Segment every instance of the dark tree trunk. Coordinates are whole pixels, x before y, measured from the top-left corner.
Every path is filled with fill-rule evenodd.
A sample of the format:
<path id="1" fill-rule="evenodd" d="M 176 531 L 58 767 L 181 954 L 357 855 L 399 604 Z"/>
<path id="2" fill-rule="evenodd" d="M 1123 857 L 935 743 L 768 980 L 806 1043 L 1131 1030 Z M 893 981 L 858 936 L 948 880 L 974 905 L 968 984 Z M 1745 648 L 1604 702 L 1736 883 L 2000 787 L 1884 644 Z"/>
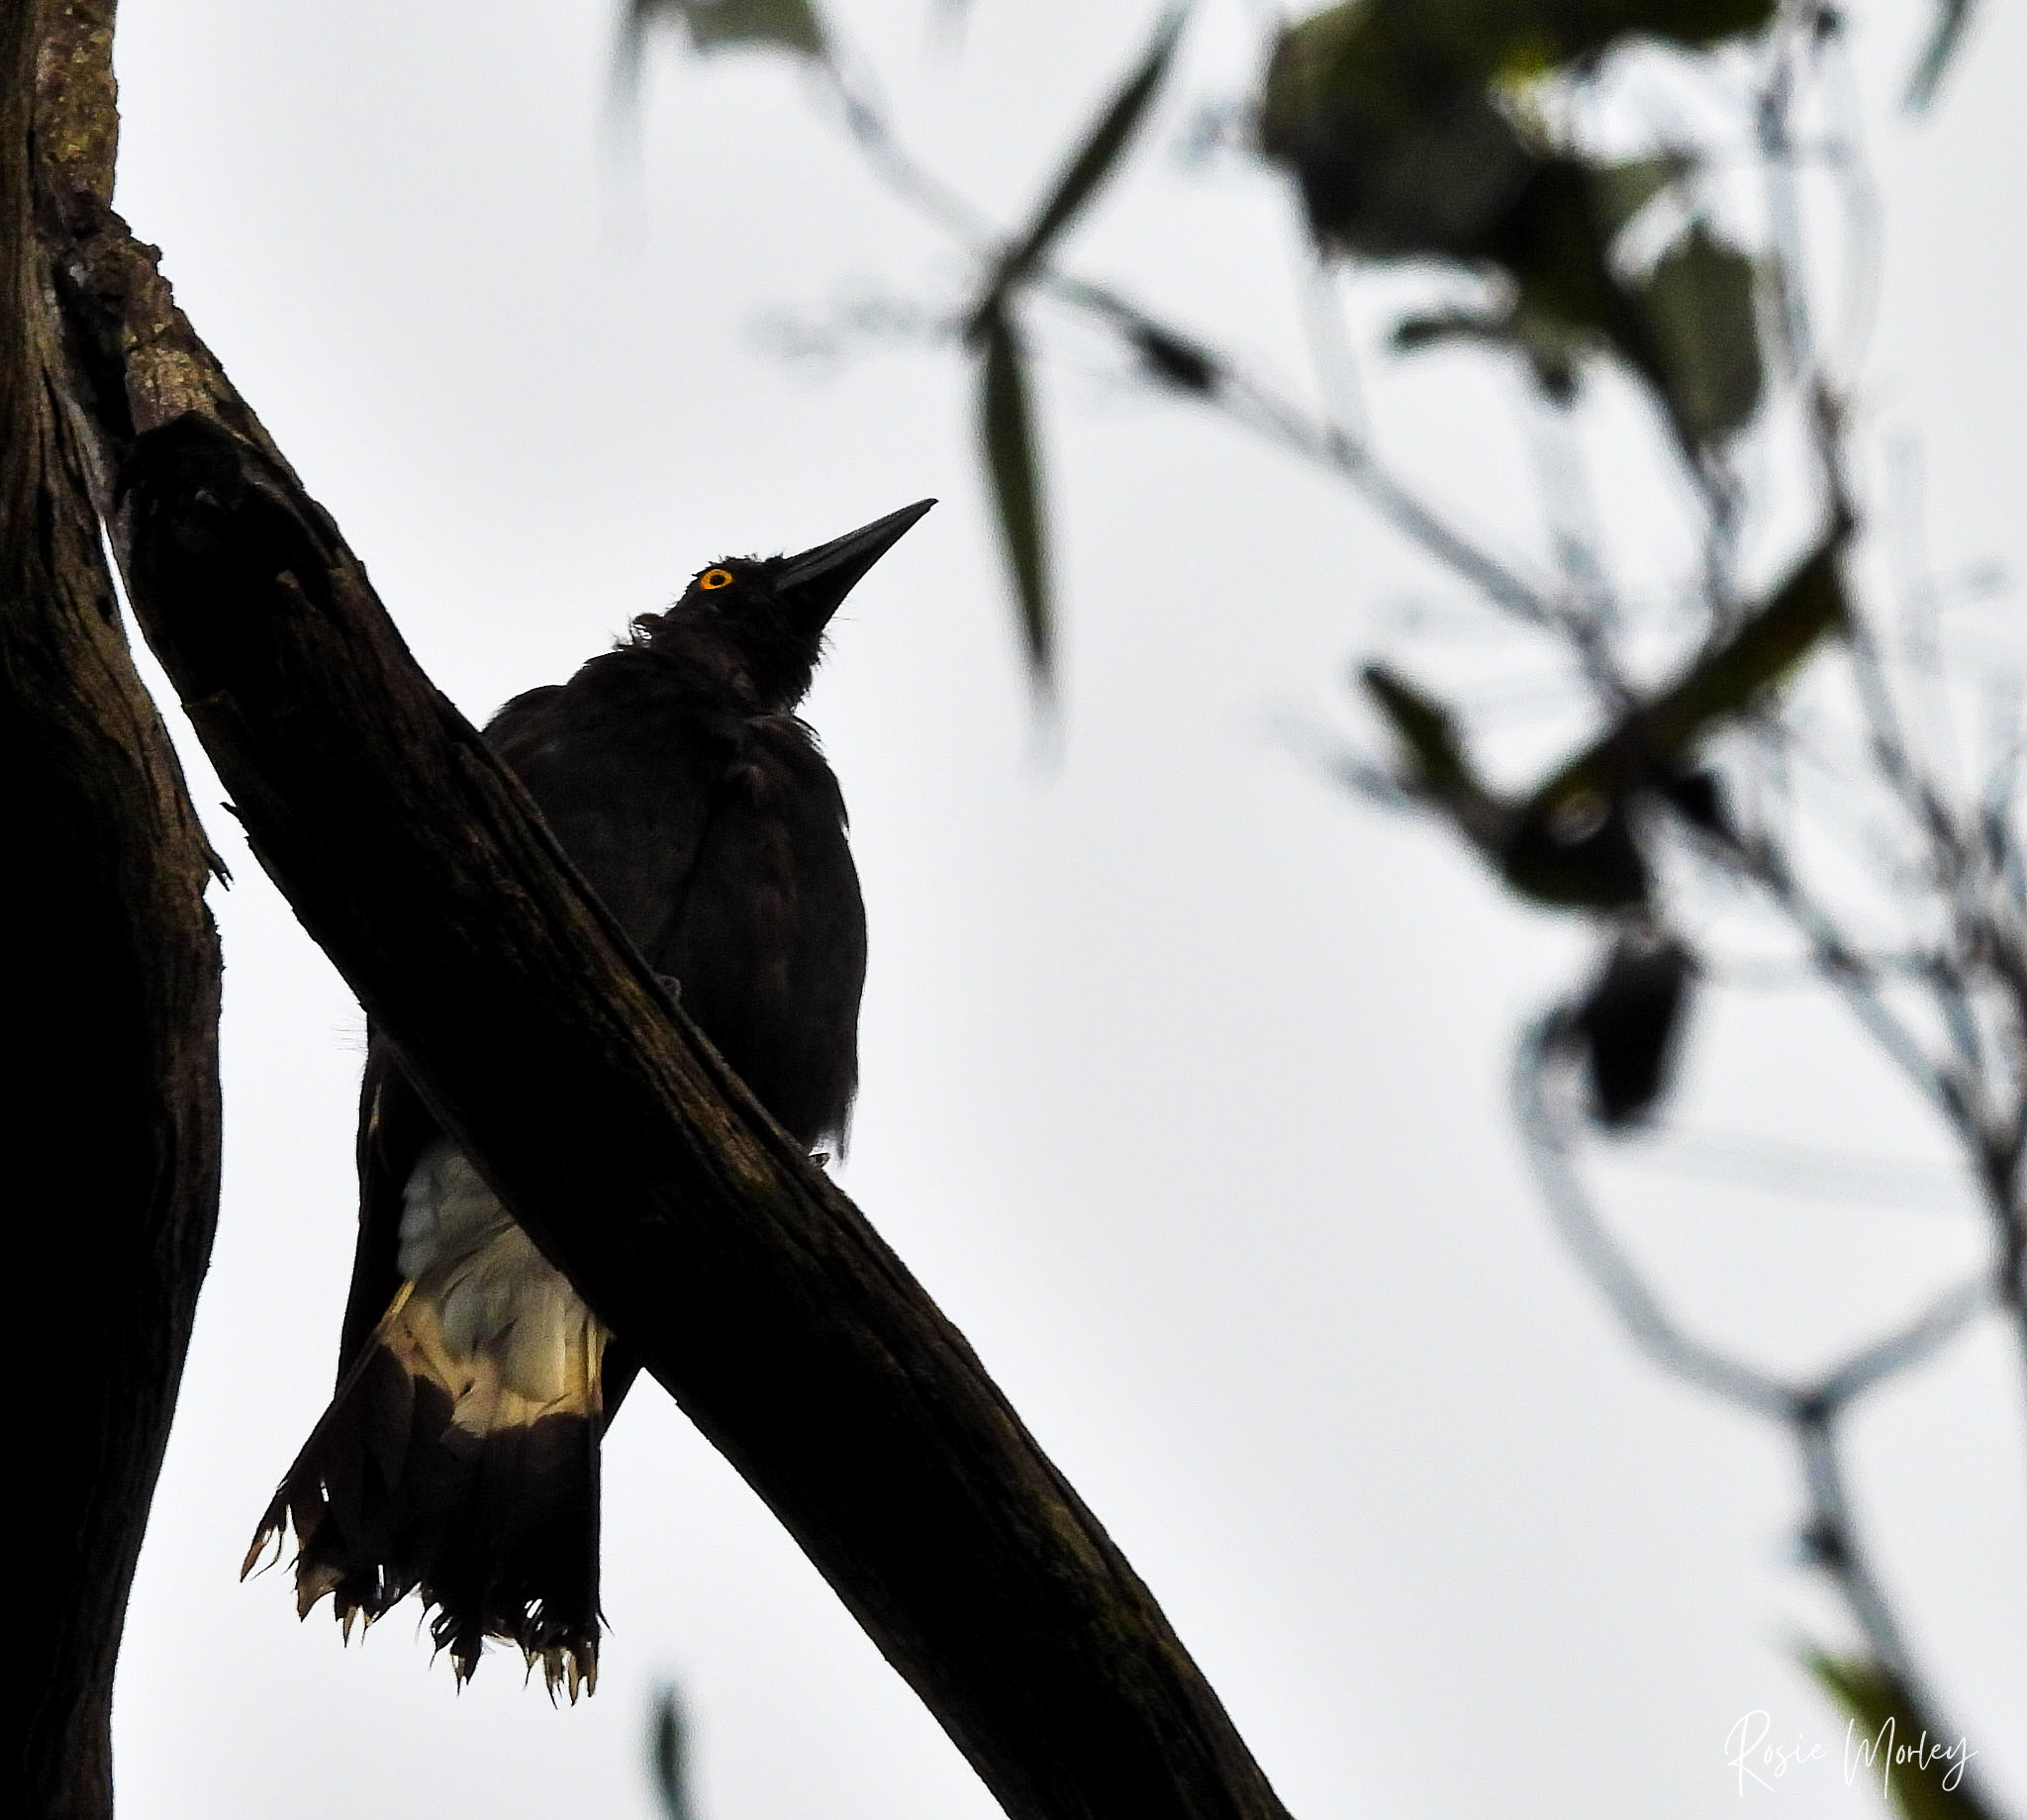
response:
<path id="1" fill-rule="evenodd" d="M 6 781 L 9 866 L 0 933 L 10 1084 L 0 1101 L 10 1265 L 10 1351 L 26 1393 L 13 1400 L 9 1468 L 17 1532 L 11 1605 L 30 1662 L 19 1810 L 40 1817 L 111 1814 L 110 1699 L 126 1605 L 166 1439 L 215 1219 L 220 1127 L 216 1046 L 220 957 L 203 897 L 208 855 L 166 734 L 131 664 L 104 561 L 88 472 L 62 405 L 67 386 L 34 221 L 31 141 L 34 7 L 0 5 L 0 777 Z"/>

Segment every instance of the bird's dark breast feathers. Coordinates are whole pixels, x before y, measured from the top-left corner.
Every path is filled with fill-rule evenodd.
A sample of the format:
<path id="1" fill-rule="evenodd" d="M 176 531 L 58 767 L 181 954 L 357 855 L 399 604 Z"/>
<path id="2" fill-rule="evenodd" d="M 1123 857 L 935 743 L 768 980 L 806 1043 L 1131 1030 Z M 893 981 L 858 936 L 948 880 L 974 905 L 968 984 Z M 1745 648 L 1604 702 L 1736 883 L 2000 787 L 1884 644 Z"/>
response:
<path id="1" fill-rule="evenodd" d="M 763 713 L 705 654 L 630 645 L 593 659 L 565 685 L 518 698 L 497 716 L 487 735 L 527 785 L 561 843 L 657 971 L 678 981 L 686 1008 L 775 1117 L 807 1145 L 842 1136 L 856 1083 L 856 1020 L 865 963 L 865 930 L 858 882 L 848 849 L 842 795 L 807 724 L 788 713 Z"/>

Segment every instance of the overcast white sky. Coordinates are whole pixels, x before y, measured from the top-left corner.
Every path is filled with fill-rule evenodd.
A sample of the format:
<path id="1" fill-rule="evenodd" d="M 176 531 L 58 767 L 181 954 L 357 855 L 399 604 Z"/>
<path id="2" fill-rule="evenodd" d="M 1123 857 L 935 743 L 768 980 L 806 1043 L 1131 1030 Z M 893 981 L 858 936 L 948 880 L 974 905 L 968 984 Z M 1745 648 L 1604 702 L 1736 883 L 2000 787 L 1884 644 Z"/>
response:
<path id="1" fill-rule="evenodd" d="M 1795 1635 L 1842 1636 L 1786 1550 L 1798 1499 L 1784 1442 L 1642 1364 L 1556 1247 L 1507 1129 L 1502 1081 L 1516 1023 L 1584 964 L 1580 932 L 1512 908 L 1433 829 L 1386 818 L 1324 788 L 1268 730 L 1288 703 L 1343 721 L 1342 675 L 1437 578 L 1342 491 L 1183 409 L 1122 391 L 1073 355 L 1044 388 L 1066 609 L 1066 717 L 1052 764 L 1038 750 L 965 420 L 969 383 L 948 356 L 887 353 L 819 381 L 768 354 L 753 330 L 771 311 L 818 315 L 857 285 L 949 291 L 950 257 L 874 189 L 777 61 L 652 59 L 638 158 L 613 157 L 606 107 L 615 26 L 611 5 L 126 0 L 121 207 L 164 255 L 183 304 L 369 567 L 425 667 L 472 717 L 574 667 L 715 555 L 809 545 L 927 493 L 944 501 L 855 595 L 810 708 L 846 789 L 873 932 L 860 1117 L 844 1183 L 956 1321 L 1154 1588 L 1297 1815 L 1697 1820 L 1738 1810 L 1725 1734 L 1750 1709 L 1828 1755 L 1749 1804 L 1799 1820 L 1877 1813 L 1838 1766 L 1843 1732 L 1786 1657 Z M 250 1526 L 327 1393 L 352 1237 L 351 1129 L 363 1027 L 348 995 L 258 872 L 186 736 L 197 802 L 238 882 L 215 901 L 227 947 L 228 1168 L 219 1245 L 135 1602 L 115 1718 L 128 1817 L 584 1812 L 646 1820 L 641 1732 L 652 1684 L 673 1675 L 691 1697 L 703 1820 L 952 1820 L 997 1809 L 761 1505 L 651 1387 L 635 1394 L 607 1449 L 606 1600 L 613 1626 L 595 1700 L 557 1712 L 501 1657 L 460 1695 L 405 1611 L 345 1652 L 325 1612 L 299 1627 L 283 1577 L 234 1581 Z M 1697 1130 L 1784 1135 L 1908 1166 L 1918 1204 L 1846 1206 L 1618 1167 L 1619 1216 L 1688 1313 L 1782 1367 L 1822 1360 L 1973 1264 L 1980 1248 L 1941 1138 L 1838 1016 L 1786 1000 L 1713 1005 L 1697 1031 L 1683 1113 Z M 1874 438 L 1920 438 L 1939 569 L 1995 559 L 2024 576 L 2021 170 L 2027 20 L 1989 6 L 1932 123 L 1912 128 L 1891 105 L 1929 8 L 1869 4 L 1853 27 L 1885 210 L 1883 307 L 1863 396 Z M 1994 1783 L 2027 1805 L 2027 1501 L 2018 1358 L 1990 1327 L 1868 1411 L 1855 1436 L 1862 1500 L 1915 1638 Z M 923 6 L 848 10 L 920 146 L 983 204 L 1014 219 L 1150 25 L 1150 8 L 974 0 L 961 58 L 931 47 Z M 1154 148 L 1075 243 L 1076 255 L 1293 374 L 1304 369 L 1288 209 L 1272 182 L 1232 165 L 1193 177 Z M 1461 354 L 1368 377 L 1382 437 L 1402 465 L 1496 540 L 1537 548 L 1539 507 L 1511 386 L 1488 361 Z M 1154 145 L 1244 81 L 1257 16 L 1228 0 L 1200 20 Z M 1679 543 L 1658 488 L 1624 485 L 1611 546 L 1627 575 L 1652 578 Z M 1601 451 L 1608 499 L 1640 456 Z"/>

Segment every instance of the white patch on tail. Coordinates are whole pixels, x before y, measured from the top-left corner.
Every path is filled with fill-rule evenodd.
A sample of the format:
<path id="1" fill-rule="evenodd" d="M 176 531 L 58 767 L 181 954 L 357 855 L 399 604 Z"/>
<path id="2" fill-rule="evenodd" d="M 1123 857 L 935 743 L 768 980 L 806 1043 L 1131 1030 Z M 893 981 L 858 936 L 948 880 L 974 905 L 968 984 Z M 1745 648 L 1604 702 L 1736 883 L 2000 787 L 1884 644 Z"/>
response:
<path id="1" fill-rule="evenodd" d="M 389 1310 L 377 1337 L 413 1375 L 434 1380 L 450 1392 L 455 1426 L 475 1435 L 556 1414 L 597 1414 L 600 1369 L 607 1333 L 563 1278 L 541 1255 L 462 1153 L 443 1139 L 423 1152 L 405 1188 L 397 1267 L 411 1286 Z"/>

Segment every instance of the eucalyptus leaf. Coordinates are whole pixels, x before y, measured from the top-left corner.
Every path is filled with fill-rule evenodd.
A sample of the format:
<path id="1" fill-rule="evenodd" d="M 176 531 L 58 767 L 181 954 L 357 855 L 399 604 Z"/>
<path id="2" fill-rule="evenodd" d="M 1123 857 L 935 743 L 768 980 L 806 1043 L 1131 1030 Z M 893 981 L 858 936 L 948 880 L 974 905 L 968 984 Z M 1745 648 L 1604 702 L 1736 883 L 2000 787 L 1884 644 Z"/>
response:
<path id="1" fill-rule="evenodd" d="M 627 33 L 635 43 L 650 23 L 671 17 L 680 19 L 688 31 L 693 48 L 701 53 L 743 48 L 773 48 L 820 58 L 827 52 L 827 41 L 820 16 L 811 0 L 632 0 Z"/>
<path id="2" fill-rule="evenodd" d="M 1362 684 L 1391 726 L 1409 757 L 1415 782 L 1430 795 L 1448 799 L 1460 794 L 1485 795 L 1461 746 L 1453 713 L 1382 664 L 1367 664 L 1360 673 Z"/>
<path id="3" fill-rule="evenodd" d="M 1972 13 L 1972 0 L 1939 0 L 1936 22 L 1929 40 L 1909 79 L 1903 104 L 1912 112 L 1922 112 L 1931 104 L 1944 74 L 1956 54 Z"/>
<path id="4" fill-rule="evenodd" d="M 1838 563 L 1839 538 L 1831 538 L 1793 570 L 1763 609 L 1725 640 L 1704 654 L 1640 716 L 1640 740 L 1650 752 L 1677 757 L 1718 720 L 1740 714 L 1758 695 L 1793 671 L 1825 635 L 1847 623 L 1847 609 Z"/>
<path id="5" fill-rule="evenodd" d="M 1825 634 L 1843 623 L 1846 610 L 1836 561 L 1843 535 L 1839 530 L 1802 561 L 1762 610 L 1731 635 L 1699 655 L 1676 682 L 1627 714 L 1600 738 L 1555 771 L 1514 814 L 1504 849 L 1504 873 L 1513 889 L 1540 901 L 1604 909 L 1636 906 L 1646 895 L 1649 874 L 1629 808 L 1636 795 L 1649 790 L 1673 801 L 1684 792 L 1691 747 L 1713 726 L 1742 713 L 1760 693 L 1793 671 Z M 1689 812 L 1722 813 L 1714 788 L 1690 793 Z"/>
<path id="6" fill-rule="evenodd" d="M 1757 33 L 1773 19 L 1777 0 L 1353 0 L 1352 5 L 1329 8 L 1327 14 L 1354 14 L 1377 23 L 1374 29 L 1398 43 L 1400 66 L 1425 78 L 1439 72 L 1484 83 L 1524 81 L 1571 64 L 1589 67 L 1613 46 L 1630 39 L 1651 38 L 1692 48 L 1705 48 L 1726 39 Z"/>
<path id="7" fill-rule="evenodd" d="M 1752 35 L 1764 30 L 1778 11 L 1777 0 L 1501 0 L 1512 12 L 1522 16 L 1559 48 L 1554 62 L 1593 60 L 1607 49 L 1630 39 L 1647 38 L 1693 49 L 1705 49 L 1727 39 Z"/>
<path id="8" fill-rule="evenodd" d="M 1700 222 L 1658 262 L 1640 289 L 1641 301 L 1656 343 L 1662 381 L 1683 436 L 1694 446 L 1713 446 L 1730 438 L 1752 419 L 1762 396 L 1764 378 L 1755 299 L 1756 267 L 1749 254 L 1716 239 Z"/>
<path id="9" fill-rule="evenodd" d="M 1010 571 L 1014 584 L 1026 651 L 1032 674 L 1043 684 L 1050 679 L 1053 654 L 1053 630 L 1039 463 L 1030 411 L 1023 349 L 1004 304 L 995 304 L 973 325 L 974 340 L 981 348 L 981 439 Z"/>
<path id="10" fill-rule="evenodd" d="M 1046 255 L 1049 247 L 1111 172 L 1158 91 L 1176 48 L 1185 16 L 1179 9 L 1164 14 L 1146 52 L 1091 128 L 1026 231 L 1002 253 L 993 271 L 968 333 L 977 336 L 987 316 L 1000 310 L 1005 299 Z"/>
<path id="11" fill-rule="evenodd" d="M 1660 385 L 1660 361 L 1645 316 L 1612 267 L 1609 247 L 1617 228 L 1597 194 L 1596 168 L 1570 154 L 1538 157 L 1523 185 L 1482 234 L 1474 254 L 1476 261 L 1500 267 L 1511 281 L 1510 297 L 1498 318 L 1452 319 L 1450 332 L 1501 342 L 1525 358 L 1545 393 L 1565 404 L 1575 395 L 1580 360 L 1588 353 L 1611 347 L 1653 384 Z M 1410 343 L 1429 335 L 1432 325 L 1409 333 Z"/>
<path id="12" fill-rule="evenodd" d="M 1598 740 L 1564 765 L 1537 790 L 1527 811 L 1530 818 L 1546 825 L 1578 812 L 1572 806 L 1621 800 L 1635 790 L 1653 788 L 1667 795 L 1685 775 L 1692 746 L 1716 724 L 1739 715 L 1765 690 L 1790 674 L 1826 634 L 1845 623 L 1846 606 L 1837 561 L 1843 535 L 1836 533 L 1822 543 L 1789 574 L 1764 607 L 1724 640 L 1703 651 L 1673 684 L 1627 714 Z"/>
<path id="13" fill-rule="evenodd" d="M 1383 665 L 1371 664 L 1360 671 L 1361 682 L 1403 747 L 1402 785 L 1441 811 L 1467 842 L 1480 852 L 1520 894 L 1551 904 L 1593 904 L 1597 898 L 1581 879 L 1571 885 L 1565 855 L 1557 849 L 1546 866 L 1530 870 L 1524 851 L 1518 879 L 1509 861 L 1516 839 L 1526 835 L 1518 809 L 1488 791 L 1465 751 L 1452 711 Z M 1586 856 L 1579 854 L 1575 870 L 1582 871 Z"/>
<path id="14" fill-rule="evenodd" d="M 1390 337 L 1396 352 L 1410 352 L 1455 340 L 1504 345 L 1512 337 L 1512 318 L 1508 312 L 1460 309 L 1451 309 L 1410 316 L 1398 323 Z"/>
<path id="15" fill-rule="evenodd" d="M 1873 1660 L 1834 1658 L 1816 1649 L 1802 1651 L 1801 1664 L 1853 1724 L 1846 1762 L 1880 1790 L 1905 1820 L 1999 1820 L 1966 1772 L 1968 1762 L 1965 1740 L 1935 1737 L 1917 1699 L 1895 1672 Z"/>
<path id="16" fill-rule="evenodd" d="M 1526 361 L 1538 386 L 1555 402 L 1567 405 L 1576 395 L 1579 357 L 1586 351 L 1586 337 L 1552 316 L 1536 311 L 1512 308 L 1502 312 L 1440 312 L 1403 319 L 1393 332 L 1392 342 L 1398 352 L 1411 352 L 1448 342 L 1469 342 L 1515 353 Z"/>
<path id="17" fill-rule="evenodd" d="M 650 1724 L 649 1743 L 649 1770 L 663 1820 L 696 1820 L 689 1792 L 689 1756 L 688 1727 L 681 1700 L 673 1687 L 665 1687 L 659 1691 Z"/>
<path id="18" fill-rule="evenodd" d="M 1556 402 L 1568 404 L 1576 393 L 1578 359 L 1586 348 L 1586 337 L 1555 318 L 1539 311 L 1510 307 L 1503 311 L 1444 311 L 1405 318 L 1396 326 L 1391 338 L 1396 351 L 1411 352 L 1448 342 L 1467 342 L 1513 352 L 1524 358 L 1543 391 Z"/>
<path id="19" fill-rule="evenodd" d="M 1330 250 L 1377 258 L 1436 255 L 1465 259 L 1480 257 L 1486 234 L 1524 187 L 1536 161 L 1476 69 L 1430 52 L 1414 13 L 1365 0 L 1348 0 L 1283 31 L 1265 73 L 1258 113 L 1260 149 L 1296 177 L 1316 241 Z"/>
<path id="20" fill-rule="evenodd" d="M 1593 207 L 1600 226 L 1607 238 L 1615 238 L 1655 199 L 1693 168 L 1693 160 L 1682 152 L 1667 152 L 1635 160 L 1590 166 L 1589 177 Z"/>
<path id="21" fill-rule="evenodd" d="M 1766 26 L 1775 0 L 1343 0 L 1282 31 L 1265 74 L 1258 107 L 1260 148 L 1297 178 L 1316 240 L 1332 250 L 1378 258 L 1428 255 L 1512 264 L 1494 243 L 1542 164 L 1577 163 L 1543 156 L 1518 126 L 1504 89 L 1561 67 L 1585 68 L 1622 39 L 1651 36 L 1695 48 Z M 1667 158 L 1611 168 L 1624 183 L 1598 199 L 1599 241 L 1606 242 L 1675 168 Z"/>
<path id="22" fill-rule="evenodd" d="M 1545 17 L 1560 17 L 1576 21 L 1581 44 L 1571 44 L 1571 54 L 1593 54 L 1628 38 L 1646 37 L 1693 49 L 1707 48 L 1727 39 L 1752 35 L 1764 30 L 1778 11 L 1777 0 L 1580 0 L 1566 11 L 1559 0 L 1533 0 L 1527 9 Z"/>

